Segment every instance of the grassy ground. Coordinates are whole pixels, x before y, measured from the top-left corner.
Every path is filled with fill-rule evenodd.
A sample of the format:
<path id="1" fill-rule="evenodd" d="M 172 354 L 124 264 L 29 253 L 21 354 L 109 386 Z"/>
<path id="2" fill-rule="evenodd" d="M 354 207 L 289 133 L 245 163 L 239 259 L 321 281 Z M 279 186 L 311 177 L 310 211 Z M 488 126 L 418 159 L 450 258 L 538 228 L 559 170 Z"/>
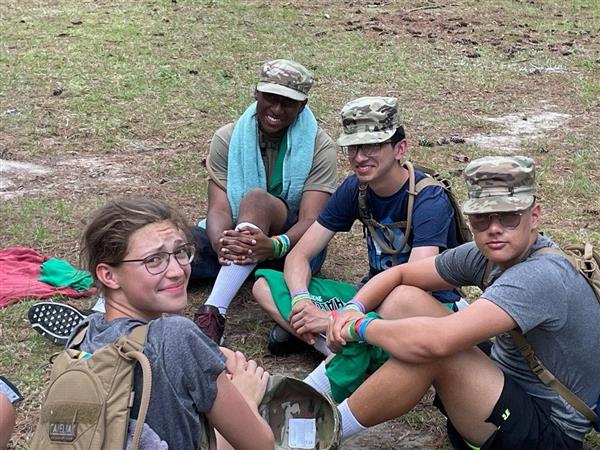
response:
<path id="1" fill-rule="evenodd" d="M 599 148 L 600 90 L 600 6 L 597 0 L 518 0 L 438 2 L 301 0 L 296 2 L 209 0 L 136 1 L 4 0 L 0 5 L 0 246 L 22 245 L 77 263 L 77 240 L 89 212 L 110 198 L 125 195 L 147 195 L 162 198 L 180 207 L 191 219 L 204 214 L 206 202 L 206 175 L 203 165 L 211 135 L 217 127 L 236 118 L 250 102 L 261 62 L 280 57 L 298 60 L 314 71 L 317 81 L 309 101 L 323 128 L 336 138 L 339 132 L 338 112 L 346 101 L 362 95 L 391 95 L 399 97 L 413 160 L 437 168 L 453 180 L 459 197 L 463 193 L 459 174 L 467 160 L 488 154 L 530 154 L 538 163 L 541 201 L 545 210 L 545 231 L 558 241 L 588 240 L 600 245 L 600 185 Z M 31 300 L 0 311 L 0 373 L 8 375 L 21 387 L 27 399 L 20 410 L 18 427 L 12 446 L 27 448 L 48 374 L 48 357 L 55 349 L 30 330 L 25 316 Z M 313 355 L 291 358 L 270 358 L 263 339 L 269 323 L 253 304 L 246 286 L 233 310 L 226 344 L 244 349 L 272 370 L 302 375 L 316 363 Z M 444 448 L 439 416 L 426 404 L 398 423 L 386 442 L 364 443 L 365 448 Z M 349 280 L 360 278 L 366 266 L 359 227 L 350 234 L 336 238 L 323 272 L 328 276 Z M 210 286 L 199 286 L 190 293 L 193 306 L 203 301 Z M 27 162 L 39 166 L 26 172 L 10 171 L 14 162 Z M 596 434 L 587 439 L 586 448 L 600 448 L 600 440 Z M 340 157 L 341 176 L 348 172 Z M 484 147 L 493 138 L 493 148 Z"/>

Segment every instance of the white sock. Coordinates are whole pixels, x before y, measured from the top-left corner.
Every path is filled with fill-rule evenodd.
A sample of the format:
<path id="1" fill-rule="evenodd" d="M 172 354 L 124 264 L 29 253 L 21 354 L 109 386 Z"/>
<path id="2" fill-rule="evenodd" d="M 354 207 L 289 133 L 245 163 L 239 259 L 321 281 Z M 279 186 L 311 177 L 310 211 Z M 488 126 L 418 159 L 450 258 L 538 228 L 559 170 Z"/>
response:
<path id="1" fill-rule="evenodd" d="M 313 347 L 318 351 L 323 354 L 323 355 L 328 356 L 332 353 L 330 349 L 327 347 L 326 340 L 323 336 L 319 335 L 316 339 L 315 344 L 313 344 Z"/>
<path id="2" fill-rule="evenodd" d="M 222 266 L 218 274 L 211 292 L 205 304 L 217 307 L 222 315 L 226 314 L 229 305 L 249 275 L 256 266 L 256 264 L 249 264 L 243 265 L 231 264 L 227 266 Z M 243 222 L 236 225 L 236 230 L 242 227 L 260 228 L 253 224 L 248 222 Z"/>
<path id="3" fill-rule="evenodd" d="M 326 368 L 325 361 L 322 361 L 303 381 L 311 386 L 321 393 L 331 394 L 331 386 L 328 378 L 326 374 Z"/>
<path id="4" fill-rule="evenodd" d="M 341 403 L 337 407 L 341 417 L 342 433 L 342 441 L 346 440 L 354 435 L 367 429 L 367 428 L 360 424 L 355 417 L 349 407 L 346 399 Z"/>

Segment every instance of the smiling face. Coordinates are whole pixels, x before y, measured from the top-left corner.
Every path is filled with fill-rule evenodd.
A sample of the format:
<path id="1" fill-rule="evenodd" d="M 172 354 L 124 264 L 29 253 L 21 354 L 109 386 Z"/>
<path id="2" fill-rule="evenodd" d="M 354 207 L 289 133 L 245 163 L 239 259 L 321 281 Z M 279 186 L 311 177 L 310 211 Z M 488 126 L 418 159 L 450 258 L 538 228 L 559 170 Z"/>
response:
<path id="1" fill-rule="evenodd" d="M 140 318 L 144 320 L 156 319 L 164 313 L 180 313 L 187 304 L 187 286 L 191 270 L 189 264 L 181 266 L 171 254 L 167 269 L 162 273 L 154 275 L 149 273 L 143 262 L 131 262 L 112 265 L 104 263 L 98 264 L 96 271 L 97 278 L 105 286 L 106 308 L 107 321 L 120 317 Z M 170 252 L 186 243 L 185 234 L 169 221 L 162 221 L 145 225 L 130 235 L 124 260 L 143 259 L 157 252 Z"/>
<path id="2" fill-rule="evenodd" d="M 519 225 L 513 229 L 507 229 L 501 224 L 497 215 L 493 216 L 487 229 L 482 231 L 477 231 L 472 227 L 474 239 L 477 246 L 484 256 L 504 270 L 522 261 L 529 249 L 537 239 L 537 229 L 541 212 L 539 204 L 535 204 L 527 210 L 523 211 Z"/>
<path id="3" fill-rule="evenodd" d="M 392 173 L 400 173 L 402 169 L 399 163 L 402 159 L 407 149 L 407 143 L 405 139 L 393 145 L 389 142 L 381 144 L 377 144 L 357 145 L 357 150 L 353 156 L 348 158 L 351 167 L 361 183 L 368 183 L 373 189 L 377 190 L 378 185 L 388 183 L 394 183 L 395 178 Z M 379 147 L 378 151 L 372 152 L 378 148 Z"/>
<path id="4" fill-rule="evenodd" d="M 298 101 L 279 95 L 265 92 L 255 91 L 255 97 L 257 101 L 257 117 L 261 129 L 268 137 L 280 137 L 294 121 L 305 105 L 307 101 Z"/>

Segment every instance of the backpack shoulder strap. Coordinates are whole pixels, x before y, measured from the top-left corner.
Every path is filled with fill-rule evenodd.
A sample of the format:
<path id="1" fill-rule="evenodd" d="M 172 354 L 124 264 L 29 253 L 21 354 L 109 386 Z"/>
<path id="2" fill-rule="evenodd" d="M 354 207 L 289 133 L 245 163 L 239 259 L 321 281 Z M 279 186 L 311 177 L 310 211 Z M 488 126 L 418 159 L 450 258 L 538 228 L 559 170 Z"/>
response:
<path id="1" fill-rule="evenodd" d="M 440 186 L 446 190 L 446 186 L 442 183 L 436 179 L 431 176 L 426 176 L 416 183 L 415 188 L 415 195 L 418 195 L 422 190 L 424 188 L 428 186 Z"/>
<path id="2" fill-rule="evenodd" d="M 522 333 L 517 330 L 511 330 L 510 334 L 517 345 L 521 353 L 528 363 L 529 367 L 534 373 L 545 385 L 549 386 L 574 408 L 594 424 L 598 419 L 596 413 L 575 394 L 559 381 L 543 364 L 536 356 L 532 347 Z"/>
<path id="3" fill-rule="evenodd" d="M 78 348 L 82 343 L 88 330 L 88 325 L 87 325 L 80 329 L 70 342 L 69 348 Z"/>
<path id="4" fill-rule="evenodd" d="M 144 324 L 134 328 L 129 334 L 118 339 L 115 344 L 121 355 L 126 359 L 134 359 L 139 363 L 142 370 L 142 390 L 138 415 L 132 442 L 132 449 L 138 448 L 149 404 L 151 394 L 152 378 L 151 366 L 147 357 L 143 352 L 148 330 L 148 324 Z"/>

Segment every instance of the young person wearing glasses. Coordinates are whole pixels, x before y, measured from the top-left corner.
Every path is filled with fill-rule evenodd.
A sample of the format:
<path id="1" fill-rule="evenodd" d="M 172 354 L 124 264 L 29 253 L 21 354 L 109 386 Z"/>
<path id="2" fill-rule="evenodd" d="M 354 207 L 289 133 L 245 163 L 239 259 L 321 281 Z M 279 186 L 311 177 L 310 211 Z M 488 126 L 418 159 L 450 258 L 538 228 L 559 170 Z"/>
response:
<path id="1" fill-rule="evenodd" d="M 484 449 L 581 449 L 583 437 L 591 428 L 590 422 L 532 372 L 509 331 L 517 329 L 524 334 L 547 369 L 591 409 L 599 399 L 600 343 L 600 310 L 594 293 L 586 281 L 564 256 L 552 253 L 534 254 L 540 249 L 557 245 L 537 232 L 542 211 L 535 199 L 535 165 L 529 157 L 512 157 L 487 157 L 472 161 L 464 171 L 468 196 L 463 208 L 473 231 L 474 241 L 446 251 L 439 255 L 392 268 L 371 279 L 356 295 L 367 311 L 393 304 L 397 320 L 365 320 L 362 312 L 344 311 L 331 319 L 327 337 L 330 345 L 336 351 L 356 339 L 387 350 L 392 356 L 339 407 L 345 411 L 342 435 L 346 438 L 367 427 L 407 413 L 419 402 L 431 385 L 439 397 L 437 405 L 448 418 L 449 437 L 456 448 L 480 447 Z M 465 309 L 452 315 L 428 293 L 433 290 L 472 285 L 482 289 L 482 296 Z M 478 342 L 496 336 L 489 358 L 475 346 Z M 485 269 L 492 263 L 491 272 Z"/>
<path id="2" fill-rule="evenodd" d="M 394 262 L 398 264 L 425 258 L 457 245 L 452 206 L 444 190 L 438 186 L 427 186 L 415 199 L 410 237 L 404 248 L 399 249 L 406 231 L 399 222 L 406 221 L 407 213 L 409 172 L 402 165 L 408 146 L 399 115 L 397 98 L 387 97 L 364 97 L 352 101 L 345 105 L 341 112 L 343 130 L 338 142 L 354 174 L 346 178 L 331 197 L 315 223 L 310 227 L 287 257 L 284 270 L 285 283 L 281 273 L 263 270 L 257 272 L 258 279 L 253 288 L 254 296 L 263 308 L 283 329 L 300 337 L 323 352 L 328 353 L 320 334 L 325 332 L 330 311 L 340 308 L 355 295 L 356 289 L 352 284 L 336 281 L 311 278 L 309 261 L 324 249 L 337 232 L 348 232 L 359 218 L 359 185 L 366 186 L 366 200 L 373 217 L 379 223 L 388 227 L 386 232 L 376 231 L 389 246 L 397 251 L 396 255 L 386 253 L 366 230 L 369 271 L 364 281 L 391 267 Z M 269 347 L 274 354 L 288 352 L 293 341 L 280 332 L 271 332 Z M 460 298 L 454 290 L 442 290 L 434 293 L 436 299 L 452 308 Z M 426 176 L 423 172 L 416 171 L 416 183 Z"/>
<path id="3" fill-rule="evenodd" d="M 86 229 L 82 241 L 82 255 L 105 299 L 106 313 L 93 313 L 74 330 L 72 337 L 83 327 L 88 327 L 80 349 L 90 353 L 124 335 L 140 324 L 149 324 L 144 352 L 150 362 L 152 370 L 152 390 L 146 423 L 170 449 L 198 449 L 203 420 L 205 415 L 219 433 L 218 449 L 233 448 L 273 448 L 273 436 L 269 426 L 259 415 L 257 407 L 266 388 L 268 374 L 253 361 L 246 361 L 242 354 L 220 349 L 189 319 L 179 316 L 187 304 L 187 289 L 195 248 L 190 230 L 183 219 L 176 211 L 159 201 L 141 199 L 112 201 L 96 212 Z M 137 369 L 134 380 L 136 394 L 141 392 L 141 374 Z M 140 399 L 136 395 L 132 416 L 136 417 Z M 155 448 L 161 448 L 158 441 Z"/>

